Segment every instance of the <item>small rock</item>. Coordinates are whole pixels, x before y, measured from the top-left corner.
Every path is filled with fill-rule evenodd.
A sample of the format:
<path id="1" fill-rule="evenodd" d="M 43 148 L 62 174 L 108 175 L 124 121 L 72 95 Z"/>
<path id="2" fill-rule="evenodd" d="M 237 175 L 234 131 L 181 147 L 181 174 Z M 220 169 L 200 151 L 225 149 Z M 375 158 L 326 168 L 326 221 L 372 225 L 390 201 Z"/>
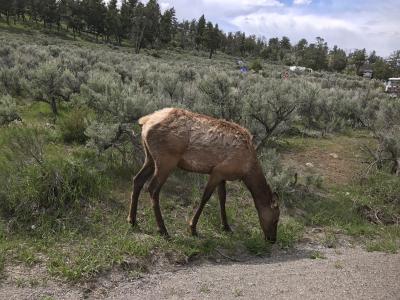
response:
<path id="1" fill-rule="evenodd" d="M 332 158 L 337 159 L 339 158 L 338 154 L 334 153 L 331 153 L 329 154 Z"/>
<path id="2" fill-rule="evenodd" d="M 312 168 L 314 167 L 313 163 L 309 162 L 305 164 L 307 167 Z"/>

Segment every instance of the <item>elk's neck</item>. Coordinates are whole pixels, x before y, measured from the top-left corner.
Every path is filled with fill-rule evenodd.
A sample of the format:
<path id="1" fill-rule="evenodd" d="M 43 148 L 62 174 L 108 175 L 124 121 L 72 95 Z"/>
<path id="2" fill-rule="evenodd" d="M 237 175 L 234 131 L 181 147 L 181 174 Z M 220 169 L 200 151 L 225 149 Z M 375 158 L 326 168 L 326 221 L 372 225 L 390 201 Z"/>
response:
<path id="1" fill-rule="evenodd" d="M 257 161 L 249 173 L 244 179 L 245 184 L 251 193 L 255 203 L 257 209 L 264 207 L 271 204 L 272 198 L 272 191 L 270 187 L 267 182 L 261 167 Z"/>

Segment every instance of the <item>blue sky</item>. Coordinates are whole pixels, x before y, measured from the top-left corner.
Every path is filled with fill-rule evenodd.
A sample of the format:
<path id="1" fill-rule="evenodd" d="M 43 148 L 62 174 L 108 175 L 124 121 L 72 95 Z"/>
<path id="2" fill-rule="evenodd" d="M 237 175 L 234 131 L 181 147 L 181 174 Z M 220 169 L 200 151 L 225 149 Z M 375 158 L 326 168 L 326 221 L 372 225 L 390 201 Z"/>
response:
<path id="1" fill-rule="evenodd" d="M 395 50 L 400 50 L 400 0 L 388 0 L 384 1 L 368 0 L 267 0 L 158 0 L 162 8 L 175 7 L 178 19 L 196 19 L 202 14 L 214 23 L 218 23 L 221 29 L 225 31 L 235 31 L 240 30 L 250 34 L 255 34 L 266 38 L 288 36 L 293 44 L 303 37 L 310 41 L 314 41 L 317 36 L 324 37 L 331 48 L 336 44 L 347 51 L 357 48 L 365 48 L 369 51 L 376 50 L 379 55 L 387 56 Z"/>

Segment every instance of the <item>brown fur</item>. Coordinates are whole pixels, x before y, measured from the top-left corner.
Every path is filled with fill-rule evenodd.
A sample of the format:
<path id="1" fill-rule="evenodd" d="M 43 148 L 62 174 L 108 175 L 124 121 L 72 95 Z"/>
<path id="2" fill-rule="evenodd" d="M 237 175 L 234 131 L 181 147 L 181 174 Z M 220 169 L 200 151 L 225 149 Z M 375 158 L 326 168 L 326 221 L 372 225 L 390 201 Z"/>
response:
<path id="1" fill-rule="evenodd" d="M 215 189 L 217 187 L 220 201 L 222 223 L 225 230 L 230 230 L 225 213 L 225 201 L 226 197 L 225 184 L 226 180 L 242 180 L 251 192 L 258 212 L 261 226 L 267 239 L 276 240 L 276 228 L 279 217 L 279 210 L 276 194 L 273 194 L 263 175 L 262 170 L 257 158 L 251 135 L 246 129 L 234 123 L 191 112 L 183 109 L 167 108 L 143 117 L 138 121 L 142 126 L 142 141 L 146 156 L 144 165 L 134 179 L 130 213 L 128 219 L 134 225 L 136 221 L 137 205 L 140 192 L 145 182 L 151 177 L 149 189 L 159 230 L 163 234 L 167 234 L 159 206 L 159 191 L 173 169 L 177 167 L 192 172 L 210 174 L 201 202 L 190 224 L 191 234 L 196 235 L 196 226 L 203 208 Z"/>

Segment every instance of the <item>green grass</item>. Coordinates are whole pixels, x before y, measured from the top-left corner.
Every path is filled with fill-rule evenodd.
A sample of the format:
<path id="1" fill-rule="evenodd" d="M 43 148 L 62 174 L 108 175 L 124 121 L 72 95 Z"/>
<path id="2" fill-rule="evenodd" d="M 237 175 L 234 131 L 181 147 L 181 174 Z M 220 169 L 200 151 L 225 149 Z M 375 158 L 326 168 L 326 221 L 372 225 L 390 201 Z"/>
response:
<path id="1" fill-rule="evenodd" d="M 251 202 L 246 203 L 236 199 L 240 205 L 240 209 L 233 203 L 229 206 L 228 214 L 235 231 L 231 233 L 224 233 L 220 228 L 218 207 L 216 199 L 211 200 L 200 220 L 198 228 L 201 237 L 191 237 L 187 232 L 187 222 L 184 216 L 191 214 L 192 209 L 188 207 L 176 206 L 174 210 L 172 200 L 164 196 L 162 202 L 166 224 L 171 235 L 171 239 L 167 240 L 157 235 L 153 213 L 146 196 L 141 199 L 140 216 L 140 230 L 133 229 L 125 222 L 126 212 L 126 207 L 115 208 L 107 213 L 102 209 L 98 207 L 91 217 L 92 223 L 85 231 L 71 227 L 55 234 L 40 232 L 40 240 L 34 231 L 29 235 L 21 233 L 8 237 L 9 253 L 12 253 L 11 260 L 15 263 L 22 263 L 28 267 L 38 263 L 44 264 L 51 275 L 68 281 L 75 282 L 90 279 L 115 267 L 122 269 L 127 272 L 140 273 L 147 270 L 151 260 L 158 256 L 162 257 L 167 256 L 171 263 L 184 263 L 199 256 L 204 257 L 210 257 L 218 255 L 215 250 L 220 249 L 230 255 L 235 255 L 238 249 L 243 249 L 254 255 L 269 254 L 271 245 L 263 240 L 263 236 L 259 226 L 255 209 Z M 285 249 L 293 246 L 299 237 L 303 227 L 292 219 L 282 221 L 279 227 L 279 235 L 278 244 Z M 175 211 L 181 211 L 178 217 L 170 215 Z M 10 245 L 21 245 L 14 248 Z"/>
<path id="2" fill-rule="evenodd" d="M 335 247 L 337 242 L 337 238 L 334 232 L 338 231 L 354 237 L 362 241 L 368 250 L 378 250 L 388 252 L 394 252 L 398 250 L 400 246 L 400 231 L 399 226 L 394 223 L 400 216 L 399 205 L 399 195 L 400 179 L 383 173 L 378 173 L 371 175 L 364 184 L 354 183 L 345 186 L 338 186 L 322 193 L 304 193 L 289 203 L 303 212 L 299 219 L 307 226 L 312 226 L 325 227 L 325 236 L 322 242 L 328 247 Z M 376 212 L 379 216 L 379 221 L 372 217 L 370 212 Z M 363 210 L 368 207 L 367 213 Z"/>
<path id="3" fill-rule="evenodd" d="M 224 233 L 221 229 L 217 199 L 214 195 L 206 206 L 198 224 L 199 238 L 190 237 L 187 232 L 188 222 L 201 195 L 201 189 L 205 182 L 204 176 L 178 172 L 172 176 L 165 186 L 161 198 L 162 210 L 171 239 L 167 240 L 157 235 L 155 221 L 148 194 L 144 192 L 139 203 L 139 222 L 140 230 L 131 228 L 125 221 L 127 210 L 130 186 L 127 176 L 113 178 L 111 198 L 106 201 L 94 201 L 81 222 L 76 223 L 61 219 L 58 227 L 46 226 L 35 228 L 27 232 L 21 230 L 8 235 L 3 228 L 1 247 L 4 259 L 0 257 L 0 269 L 7 255 L 9 263 L 21 263 L 29 267 L 35 264 L 42 264 L 52 276 L 73 282 L 89 280 L 116 267 L 134 276 L 148 271 L 149 265 L 158 257 L 167 257 L 171 263 L 185 263 L 198 257 L 220 257 L 216 250 L 221 250 L 228 255 L 233 256 L 245 251 L 253 255 L 265 255 L 270 253 L 271 245 L 263 240 L 263 236 L 254 205 L 248 192 L 241 186 L 234 184 L 228 186 L 232 189 L 228 196 L 227 209 L 228 219 L 234 231 L 233 233 Z M 365 199 L 369 196 L 377 201 L 368 201 L 369 205 L 382 205 L 381 196 L 390 197 L 398 191 L 389 186 L 393 184 L 392 177 L 381 176 L 380 179 L 371 179 L 372 184 L 366 189 L 356 184 L 318 192 L 300 192 L 290 201 L 291 205 L 303 211 L 303 215 L 283 215 L 278 228 L 278 246 L 282 249 L 293 248 L 301 238 L 306 226 L 321 226 L 325 228 L 325 237 L 322 243 L 328 247 L 335 247 L 337 240 L 335 233 L 338 229 L 348 234 L 363 240 L 368 251 L 383 251 L 392 253 L 397 251 L 400 234 L 397 225 L 388 226 L 373 224 L 359 214 L 353 198 Z M 65 148 L 60 139 L 56 139 L 46 150 L 50 157 L 55 158 L 59 155 L 65 158 L 69 156 L 88 157 L 84 147 L 75 145 Z M 312 255 L 314 259 L 323 258 L 317 253 Z"/>
<path id="4" fill-rule="evenodd" d="M 323 253 L 322 253 L 319 251 L 313 251 L 310 255 L 310 259 L 326 259 L 326 258 Z"/>
<path id="5" fill-rule="evenodd" d="M 382 228 L 380 232 L 375 239 L 371 240 L 366 243 L 366 249 L 371 252 L 374 251 L 378 251 L 390 253 L 397 253 L 400 248 L 400 227 L 397 225 L 393 225 Z"/>
<path id="6" fill-rule="evenodd" d="M 294 219 L 289 219 L 289 220 L 279 225 L 278 230 L 278 244 L 281 248 L 285 249 L 292 248 L 295 244 L 302 236 L 304 229 L 304 225 L 300 223 Z"/>

